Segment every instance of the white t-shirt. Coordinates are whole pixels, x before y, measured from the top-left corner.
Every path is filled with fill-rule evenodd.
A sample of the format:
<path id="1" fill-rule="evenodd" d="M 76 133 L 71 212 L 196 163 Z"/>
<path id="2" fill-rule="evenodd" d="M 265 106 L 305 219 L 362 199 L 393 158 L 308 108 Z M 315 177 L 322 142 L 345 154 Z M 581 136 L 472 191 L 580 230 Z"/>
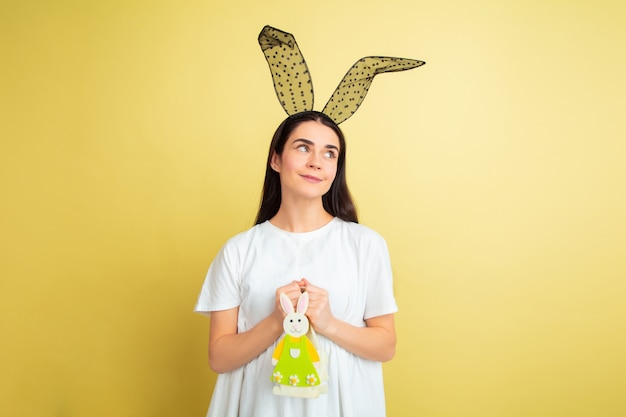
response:
<path id="1" fill-rule="evenodd" d="M 272 313 L 275 303 L 276 288 L 305 277 L 314 285 L 328 290 L 332 315 L 355 326 L 365 327 L 365 319 L 397 312 L 397 307 L 393 292 L 392 275 L 387 246 L 382 237 L 374 231 L 362 225 L 335 218 L 325 226 L 312 232 L 294 233 L 277 228 L 267 221 L 231 238 L 218 254 L 209 269 L 195 308 L 196 312 L 205 313 L 239 307 L 238 332 L 245 332 Z M 360 358 L 318 334 L 318 348 L 328 355 L 328 392 L 315 399 L 296 398 L 273 395 L 271 378 L 273 368 L 271 356 L 278 341 L 255 359 L 238 369 L 218 376 L 207 417 L 346 417 L 385 416 L 385 404 L 381 363 Z"/>

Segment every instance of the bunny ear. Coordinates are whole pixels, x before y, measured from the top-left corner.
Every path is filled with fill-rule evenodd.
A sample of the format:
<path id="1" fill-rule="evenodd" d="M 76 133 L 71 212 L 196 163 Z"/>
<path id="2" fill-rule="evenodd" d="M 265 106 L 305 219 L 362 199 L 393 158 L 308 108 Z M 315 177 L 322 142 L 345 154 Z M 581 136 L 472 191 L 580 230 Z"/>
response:
<path id="1" fill-rule="evenodd" d="M 362 58 L 355 63 L 346 74 L 327 103 L 322 112 L 330 117 L 338 124 L 346 120 L 354 114 L 363 101 L 374 78 L 378 74 L 388 72 L 394 72 L 407 70 L 415 68 L 425 64 L 426 62 L 410 59 L 391 57 L 380 57 L 370 56 Z"/>
<path id="2" fill-rule="evenodd" d="M 309 303 L 309 297 L 308 292 L 304 291 L 300 296 L 298 300 L 297 305 L 296 311 L 303 314 L 307 311 Z"/>
<path id="3" fill-rule="evenodd" d="M 268 63 L 272 77 L 276 93 L 280 103 L 289 116 L 303 111 L 312 110 L 314 102 L 312 80 L 306 63 L 301 53 L 293 35 L 279 30 L 270 26 L 265 26 L 259 34 L 258 41 Z"/>
<path id="4" fill-rule="evenodd" d="M 294 308 L 290 298 L 283 293 L 280 293 L 280 302 L 281 306 L 285 312 L 285 313 L 289 314 L 294 313 Z"/>

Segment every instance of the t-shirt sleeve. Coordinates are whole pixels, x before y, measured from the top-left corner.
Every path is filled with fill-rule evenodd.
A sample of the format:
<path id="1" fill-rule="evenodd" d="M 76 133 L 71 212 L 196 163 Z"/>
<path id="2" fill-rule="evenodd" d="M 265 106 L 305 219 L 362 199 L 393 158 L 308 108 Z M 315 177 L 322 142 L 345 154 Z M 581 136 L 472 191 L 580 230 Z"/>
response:
<path id="1" fill-rule="evenodd" d="M 220 251 L 211 264 L 208 271 L 195 306 L 194 311 L 209 316 L 211 311 L 216 311 L 225 310 L 239 306 L 241 303 L 240 291 L 239 254 L 236 246 L 230 240 Z"/>
<path id="2" fill-rule="evenodd" d="M 368 263 L 367 267 L 368 273 L 367 301 L 365 306 L 364 319 L 368 319 L 374 317 L 394 313 L 398 311 L 393 289 L 393 284 L 392 271 L 388 249 L 385 241 L 381 236 L 376 236 L 370 243 L 366 257 Z"/>

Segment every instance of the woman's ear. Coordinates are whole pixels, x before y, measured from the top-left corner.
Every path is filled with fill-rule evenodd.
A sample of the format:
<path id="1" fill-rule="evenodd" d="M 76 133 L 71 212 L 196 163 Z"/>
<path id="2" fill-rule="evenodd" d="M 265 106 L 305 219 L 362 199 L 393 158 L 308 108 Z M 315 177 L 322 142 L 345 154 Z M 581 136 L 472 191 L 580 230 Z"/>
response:
<path id="1" fill-rule="evenodd" d="M 273 152 L 270 161 L 270 165 L 273 170 L 278 173 L 280 173 L 280 155 L 279 155 L 275 152 Z"/>

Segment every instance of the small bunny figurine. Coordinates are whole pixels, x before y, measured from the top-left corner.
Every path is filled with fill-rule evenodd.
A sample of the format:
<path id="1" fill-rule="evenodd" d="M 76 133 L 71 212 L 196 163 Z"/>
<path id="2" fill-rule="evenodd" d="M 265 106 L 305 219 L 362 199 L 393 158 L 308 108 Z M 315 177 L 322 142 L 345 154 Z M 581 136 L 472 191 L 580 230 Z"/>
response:
<path id="1" fill-rule="evenodd" d="M 308 339 L 309 321 L 305 315 L 309 302 L 308 292 L 304 291 L 299 298 L 295 312 L 291 300 L 284 294 L 280 293 L 280 305 L 287 315 L 283 322 L 283 327 L 286 334 L 276 347 L 272 356 L 272 363 L 275 367 L 271 379 L 275 384 L 272 392 L 277 395 L 310 398 L 316 398 L 327 391 L 327 386 L 321 383 L 320 373 L 324 376 L 324 372 L 320 370 L 320 357 L 313 343 Z"/>

